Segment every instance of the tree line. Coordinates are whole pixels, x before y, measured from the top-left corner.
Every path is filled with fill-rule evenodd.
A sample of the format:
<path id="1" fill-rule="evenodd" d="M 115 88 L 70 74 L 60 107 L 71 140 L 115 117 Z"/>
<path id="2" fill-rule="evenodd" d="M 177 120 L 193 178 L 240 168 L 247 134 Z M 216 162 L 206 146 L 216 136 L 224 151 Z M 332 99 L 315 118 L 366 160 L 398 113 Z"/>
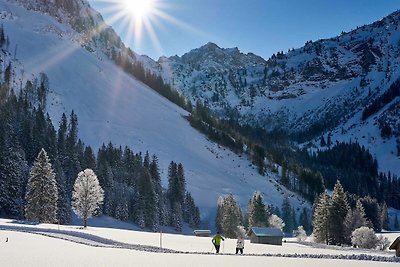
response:
<path id="1" fill-rule="evenodd" d="M 345 192 L 339 180 L 335 185 L 332 195 L 332 197 L 325 192 L 318 196 L 314 203 L 313 222 L 313 233 L 315 242 L 337 245 L 352 244 L 351 236 L 354 231 L 362 227 L 372 228 L 375 232 L 379 232 L 383 229 L 389 229 L 389 222 L 386 203 L 380 205 L 377 200 L 368 196 L 364 197 L 359 197 Z"/>
<path id="2" fill-rule="evenodd" d="M 398 79 L 390 85 L 389 89 L 367 106 L 364 109 L 362 113 L 362 120 L 365 120 L 380 110 L 386 105 L 388 104 L 397 97 L 400 96 L 400 79 Z"/>
<path id="3" fill-rule="evenodd" d="M 266 204 L 262 195 L 258 192 L 255 192 L 248 203 L 246 213 L 243 213 L 241 208 L 232 194 L 225 196 L 220 196 L 217 205 L 217 210 L 215 222 L 216 229 L 228 237 L 235 238 L 241 235 L 241 228 L 249 232 L 252 227 L 267 227 L 278 228 L 287 233 L 292 233 L 300 224 L 307 231 L 311 232 L 311 214 L 307 208 L 298 211 L 292 205 L 288 196 L 284 197 L 281 207 L 275 206 L 271 204 Z"/>

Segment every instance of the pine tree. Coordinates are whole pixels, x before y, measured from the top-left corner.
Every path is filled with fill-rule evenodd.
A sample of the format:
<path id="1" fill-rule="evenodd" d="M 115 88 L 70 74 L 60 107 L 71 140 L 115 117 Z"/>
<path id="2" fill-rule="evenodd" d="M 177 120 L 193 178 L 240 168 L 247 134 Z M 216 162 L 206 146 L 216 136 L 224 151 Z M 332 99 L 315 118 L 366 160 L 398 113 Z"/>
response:
<path id="1" fill-rule="evenodd" d="M 157 207 L 156 196 L 150 174 L 149 174 L 148 170 L 143 168 L 138 181 L 139 200 L 139 204 L 143 211 L 144 219 L 144 223 L 145 227 L 148 227 L 154 230 L 158 230 L 159 225 L 158 216 L 158 211 Z"/>
<path id="2" fill-rule="evenodd" d="M 57 202 L 58 196 L 57 185 L 54 172 L 52 166 L 45 150 L 43 148 L 37 157 L 31 170 L 27 186 L 27 190 L 25 198 L 26 203 L 25 210 L 25 216 L 28 220 L 37 221 L 43 223 L 53 223 L 57 221 Z"/>
<path id="3" fill-rule="evenodd" d="M 1 49 L 4 45 L 6 41 L 5 35 L 4 28 L 3 24 L 0 24 L 0 47 Z"/>
<path id="4" fill-rule="evenodd" d="M 94 170 L 97 169 L 96 166 L 96 159 L 93 152 L 92 148 L 90 146 L 86 146 L 88 147 L 85 147 L 83 157 L 82 164 L 82 169 L 90 169 Z"/>
<path id="5" fill-rule="evenodd" d="M 232 194 L 230 194 L 224 198 L 223 201 L 222 219 L 221 223 L 222 233 L 227 237 L 232 238 L 236 238 L 237 228 L 237 226 L 241 225 L 241 212 L 240 208 Z"/>
<path id="6" fill-rule="evenodd" d="M 252 198 L 249 202 L 248 209 L 248 224 L 249 228 L 256 227 L 265 227 L 267 224 L 268 220 L 268 216 L 265 204 L 260 192 L 255 192 Z"/>
<path id="7" fill-rule="evenodd" d="M 326 142 L 324 136 L 325 135 L 322 135 L 320 141 L 320 145 L 321 147 L 325 147 L 326 146 Z"/>
<path id="8" fill-rule="evenodd" d="M 342 186 L 339 180 L 338 180 L 335 186 L 333 191 L 331 204 L 329 208 L 328 216 L 329 226 L 329 243 L 331 244 L 340 245 L 345 243 L 345 224 L 344 224 L 346 216 L 349 210 L 349 206 L 347 200 L 347 199 Z"/>
<path id="9" fill-rule="evenodd" d="M 357 200 L 355 208 L 349 210 L 346 216 L 344 226 L 345 224 L 345 232 L 344 230 L 345 235 L 345 239 L 347 243 L 351 243 L 351 235 L 354 230 L 364 226 L 368 226 L 368 222 L 365 214 L 364 209 L 360 200 Z"/>
<path id="10" fill-rule="evenodd" d="M 308 209 L 304 207 L 302 213 L 300 215 L 299 222 L 302 227 L 303 225 L 303 229 L 307 232 L 311 230 L 308 212 L 307 210 Z"/>
<path id="11" fill-rule="evenodd" d="M 219 232 L 222 232 L 222 224 L 223 212 L 223 208 L 224 200 L 222 196 L 219 196 L 217 204 L 216 218 L 215 221 L 216 230 Z"/>
<path id="12" fill-rule="evenodd" d="M 19 145 L 15 135 L 12 130 L 10 124 L 6 123 L 5 125 L 1 125 L 6 128 L 1 130 L 2 134 L 4 131 L 4 137 L 1 133 L 0 140 L 0 213 L 3 213 L 9 217 L 15 218 L 19 218 L 23 217 L 23 186 L 26 181 L 28 170 L 27 163 L 23 152 Z"/>
<path id="13" fill-rule="evenodd" d="M 367 196 L 360 199 L 360 200 L 364 208 L 367 219 L 372 223 L 373 228 L 375 232 L 381 232 L 382 228 L 381 222 L 382 224 L 380 208 L 378 203 L 376 199 L 371 198 L 370 196 Z"/>
<path id="14" fill-rule="evenodd" d="M 382 224 L 382 229 L 389 230 L 389 222 L 388 209 L 386 203 L 387 202 L 384 202 L 381 207 L 381 222 L 382 220 L 381 226 Z"/>
<path id="15" fill-rule="evenodd" d="M 87 228 L 87 220 L 98 210 L 103 201 L 103 196 L 104 192 L 100 185 L 96 175 L 91 169 L 87 169 L 79 173 L 74 185 L 72 200 L 72 207 L 75 213 L 80 217 L 84 219 L 84 227 Z"/>
<path id="16" fill-rule="evenodd" d="M 328 228 L 329 224 L 328 217 L 330 205 L 330 198 L 327 194 L 326 191 L 319 196 L 318 200 L 314 203 L 313 226 L 313 230 L 314 240 L 319 243 L 324 243 L 328 244 L 329 240 L 329 233 Z"/>
<path id="17" fill-rule="evenodd" d="M 293 221 L 293 217 L 292 208 L 290 202 L 289 197 L 286 195 L 283 200 L 282 205 L 282 218 L 285 224 L 285 226 L 283 229 L 285 233 L 290 233 L 292 232 L 294 228 Z"/>

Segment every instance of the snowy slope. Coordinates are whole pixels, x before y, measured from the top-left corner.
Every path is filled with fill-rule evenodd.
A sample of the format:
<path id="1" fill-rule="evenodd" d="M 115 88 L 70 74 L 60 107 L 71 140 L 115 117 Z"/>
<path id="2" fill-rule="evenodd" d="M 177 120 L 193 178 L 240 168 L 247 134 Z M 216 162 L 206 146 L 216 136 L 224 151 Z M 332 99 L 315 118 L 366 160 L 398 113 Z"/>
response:
<path id="1" fill-rule="evenodd" d="M 164 184 L 166 185 L 167 166 L 171 160 L 183 163 L 186 173 L 187 187 L 200 207 L 203 218 L 211 216 L 219 195 L 233 193 L 244 208 L 254 191 L 258 190 L 263 193 L 267 202 L 280 207 L 284 192 L 277 190 L 276 178 L 275 174 L 269 174 L 265 177 L 260 176 L 248 160 L 220 147 L 209 141 L 190 126 L 188 122 L 183 118 L 187 113 L 116 67 L 101 51 L 91 52 L 85 49 L 81 36 L 67 24 L 61 24 L 56 20 L 38 11 L 29 11 L 19 5 L 0 0 L 0 9 L 4 15 L 0 17 L 6 33 L 10 38 L 10 50 L 16 48 L 16 60 L 13 60 L 14 72 L 24 83 L 29 79 L 34 79 L 41 71 L 48 75 L 51 89 L 48 106 L 48 111 L 56 126 L 63 111 L 69 114 L 73 109 L 79 118 L 79 137 L 95 149 L 110 141 L 116 145 L 129 146 L 135 151 L 147 151 L 158 155 Z M 307 205 L 292 193 L 293 206 Z M 17 79 L 14 84 L 19 85 L 21 81 Z"/>
<path id="2" fill-rule="evenodd" d="M 256 266 L 286 266 L 290 265 L 303 266 L 336 266 L 340 264 L 344 266 L 397 266 L 399 258 L 394 257 L 394 251 L 380 251 L 333 247 L 314 247 L 296 242 L 292 239 L 280 246 L 252 244 L 249 240 L 245 240 L 244 256 L 234 255 L 236 239 L 226 239 L 221 246 L 221 255 L 213 255 L 211 238 L 201 238 L 190 236 L 167 234 L 162 234 L 162 244 L 163 250 L 159 249 L 160 243 L 160 234 L 99 227 L 90 227 L 85 230 L 75 226 L 61 226 L 40 224 L 34 226 L 8 220 L 0 220 L 0 246 L 3 266 L 163 266 L 243 266 L 247 265 Z M 397 234 L 386 234 L 390 240 L 394 240 Z M 120 222 L 114 221 L 117 228 Z M 7 237 L 9 242 L 4 242 Z"/>

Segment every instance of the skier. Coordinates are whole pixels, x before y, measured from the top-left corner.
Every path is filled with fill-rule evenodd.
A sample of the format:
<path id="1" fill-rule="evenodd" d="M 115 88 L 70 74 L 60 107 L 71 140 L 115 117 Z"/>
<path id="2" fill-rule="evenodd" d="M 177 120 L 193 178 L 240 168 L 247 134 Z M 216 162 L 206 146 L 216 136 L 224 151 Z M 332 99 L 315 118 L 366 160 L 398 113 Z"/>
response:
<path id="1" fill-rule="evenodd" d="M 243 237 L 239 237 L 237 240 L 236 253 L 237 254 L 238 254 L 239 250 L 242 255 L 243 253 L 244 245 L 244 241 Z"/>
<path id="2" fill-rule="evenodd" d="M 212 242 L 216 250 L 217 255 L 219 252 L 221 240 L 224 241 L 224 239 L 220 234 L 220 232 L 216 232 L 218 233 L 213 237 Z"/>

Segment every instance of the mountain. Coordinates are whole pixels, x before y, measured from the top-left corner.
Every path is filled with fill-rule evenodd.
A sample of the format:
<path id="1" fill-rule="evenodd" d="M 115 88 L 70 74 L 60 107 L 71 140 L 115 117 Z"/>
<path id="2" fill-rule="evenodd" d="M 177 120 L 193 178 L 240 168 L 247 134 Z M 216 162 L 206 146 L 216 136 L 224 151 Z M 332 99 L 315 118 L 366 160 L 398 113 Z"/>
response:
<path id="1" fill-rule="evenodd" d="M 277 173 L 270 172 L 265 176 L 259 175 L 255 167 L 244 155 L 238 155 L 209 140 L 190 126 L 185 117 L 188 113 L 161 96 L 138 80 L 125 73 L 111 59 L 111 54 L 127 50 L 114 31 L 104 24 L 100 15 L 89 7 L 86 1 L 79 0 L 51 1 L 40 0 L 32 1 L 25 0 L 11 1 L 0 0 L 0 21 L 8 38 L 6 47 L 0 50 L 2 73 L 11 62 L 13 77 L 11 83 L 14 88 L 21 88 L 29 80 L 33 81 L 42 73 L 46 73 L 49 79 L 50 90 L 46 107 L 54 125 L 58 125 L 62 112 L 69 114 L 73 109 L 79 120 L 79 138 L 96 150 L 104 143 L 111 142 L 118 146 L 128 146 L 138 153 L 148 151 L 157 155 L 162 173 L 163 185 L 167 186 L 167 168 L 171 160 L 182 163 L 185 169 L 187 187 L 200 207 L 203 219 L 214 220 L 214 212 L 219 195 L 234 193 L 240 204 L 245 207 L 253 192 L 257 190 L 263 193 L 266 202 L 281 207 L 283 195 L 290 195 L 293 207 L 310 207 L 306 201 L 279 185 Z M 138 55 L 130 51 L 130 60 L 143 62 L 144 67 L 160 71 L 162 67 L 147 57 Z M 242 58 L 237 49 L 227 51 L 232 54 L 232 65 L 237 59 L 239 65 L 247 61 L 246 57 Z M 250 56 L 255 60 L 263 62 L 260 57 Z"/>
<path id="2" fill-rule="evenodd" d="M 337 141 L 358 142 L 368 148 L 378 160 L 380 171 L 400 174 L 400 99 L 398 93 L 386 93 L 386 101 L 382 101 L 385 93 L 400 77 L 400 12 L 397 11 L 379 21 L 329 39 L 308 42 L 300 48 L 274 54 L 267 61 L 253 54 L 243 54 L 236 48 L 224 49 L 211 42 L 182 56 L 162 57 L 158 60 L 159 67 L 153 71 L 159 71 L 165 80 L 194 102 L 199 101 L 205 104 L 221 117 L 232 118 L 240 122 L 261 127 L 269 131 L 276 129 L 283 129 L 299 143 L 313 142 L 315 149 L 319 147 L 320 136 L 331 136 L 333 143 Z M 371 116 L 365 117 L 365 109 L 374 106 L 375 110 Z"/>

